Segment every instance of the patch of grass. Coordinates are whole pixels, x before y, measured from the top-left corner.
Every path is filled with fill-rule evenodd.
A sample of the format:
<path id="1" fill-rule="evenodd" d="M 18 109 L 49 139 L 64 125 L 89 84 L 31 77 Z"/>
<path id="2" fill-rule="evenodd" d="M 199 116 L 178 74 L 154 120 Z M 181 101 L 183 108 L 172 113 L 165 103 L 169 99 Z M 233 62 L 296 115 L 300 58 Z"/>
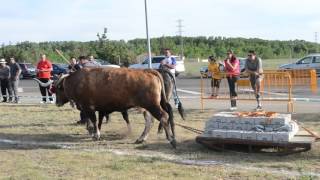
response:
<path id="1" fill-rule="evenodd" d="M 146 143 L 142 145 L 133 144 L 144 128 L 143 116 L 135 111 L 130 111 L 129 114 L 133 130 L 131 135 L 127 135 L 126 125 L 120 113 L 111 114 L 111 122 L 102 126 L 102 141 L 93 141 L 83 126 L 74 125 L 79 116 L 79 112 L 68 107 L 58 108 L 54 106 L 24 107 L 14 107 L 0 106 L 0 139 L 6 139 L 24 142 L 51 143 L 52 145 L 12 144 L 0 142 L 0 177 L 11 179 L 126 179 L 193 179 L 197 178 L 204 179 L 280 179 L 287 178 L 287 175 L 275 174 L 271 172 L 251 170 L 241 167 L 257 167 L 278 170 L 284 170 L 300 172 L 320 172 L 320 147 L 317 143 L 310 152 L 281 157 L 269 155 L 231 152 L 217 152 L 209 150 L 195 142 L 195 134 L 180 128 L 176 127 L 178 146 L 175 151 L 165 138 L 164 134 L 157 135 L 157 127 L 153 128 Z M 188 121 L 181 121 L 175 113 L 177 122 L 199 129 L 203 129 L 204 123 L 215 111 L 207 110 L 202 113 L 197 110 L 188 109 Z M 185 165 L 174 163 L 173 159 L 210 160 L 224 162 L 231 166 L 218 165 L 206 166 Z M 320 125 L 315 121 L 320 119 L 320 114 L 297 114 L 293 118 L 298 118 L 307 127 L 314 129 L 319 129 Z M 68 144 L 66 149 L 53 145 L 57 143 Z M 156 120 L 154 126 L 159 125 Z M 300 178 L 308 178 L 308 175 Z"/>

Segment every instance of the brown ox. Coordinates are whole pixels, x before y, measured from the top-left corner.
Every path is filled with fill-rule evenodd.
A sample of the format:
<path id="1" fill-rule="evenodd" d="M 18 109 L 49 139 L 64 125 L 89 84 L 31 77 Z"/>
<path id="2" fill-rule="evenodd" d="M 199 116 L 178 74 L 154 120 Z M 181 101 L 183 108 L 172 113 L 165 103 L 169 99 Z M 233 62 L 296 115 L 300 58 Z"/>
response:
<path id="1" fill-rule="evenodd" d="M 176 144 L 174 133 L 173 115 L 171 106 L 166 98 L 164 88 L 162 76 L 157 71 L 151 70 L 134 70 L 123 68 L 84 68 L 69 75 L 69 76 L 60 78 L 55 84 L 56 92 L 56 105 L 61 106 L 71 100 L 77 104 L 85 113 L 88 116 L 92 123 L 94 128 L 94 137 L 98 140 L 100 137 L 100 132 L 98 127 L 98 123 L 96 119 L 95 111 L 110 113 L 117 111 L 122 112 L 133 107 L 142 107 L 152 114 L 157 119 L 158 119 L 164 128 L 168 140 L 175 148 Z M 172 137 L 169 127 L 169 123 L 170 121 L 172 132 Z M 144 131 L 142 136 L 147 136 L 148 132 Z"/>

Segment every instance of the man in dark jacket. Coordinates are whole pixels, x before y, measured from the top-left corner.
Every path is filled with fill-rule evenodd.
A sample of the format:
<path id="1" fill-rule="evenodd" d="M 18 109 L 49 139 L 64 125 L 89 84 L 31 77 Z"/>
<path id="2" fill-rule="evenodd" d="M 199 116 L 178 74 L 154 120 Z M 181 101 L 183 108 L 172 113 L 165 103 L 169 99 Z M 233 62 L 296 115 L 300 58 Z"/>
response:
<path id="1" fill-rule="evenodd" d="M 2 103 L 3 102 L 7 102 L 8 98 L 7 93 L 7 91 L 8 89 L 9 97 L 12 97 L 11 90 L 9 85 L 10 73 L 10 68 L 6 63 L 5 59 L 2 58 L 0 61 L 0 77 L 1 91 L 3 99 Z"/>
<path id="2" fill-rule="evenodd" d="M 9 62 L 10 70 L 11 77 L 9 81 L 9 85 L 11 90 L 11 94 L 14 96 L 12 97 L 9 97 L 9 101 L 13 101 L 13 97 L 14 97 L 14 103 L 19 103 L 18 91 L 18 87 L 19 79 L 21 72 L 21 68 L 17 62 L 15 61 L 14 57 L 11 57 Z"/>

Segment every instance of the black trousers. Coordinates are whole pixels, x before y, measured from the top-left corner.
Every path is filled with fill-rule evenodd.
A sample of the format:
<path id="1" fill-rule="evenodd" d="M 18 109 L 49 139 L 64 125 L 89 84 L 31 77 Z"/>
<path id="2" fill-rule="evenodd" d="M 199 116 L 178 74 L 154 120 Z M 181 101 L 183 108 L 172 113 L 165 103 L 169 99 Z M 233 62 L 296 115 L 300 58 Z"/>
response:
<path id="1" fill-rule="evenodd" d="M 51 101 L 53 101 L 52 95 L 49 90 L 50 88 L 50 86 L 44 87 L 43 87 L 39 85 L 40 90 L 42 97 L 42 101 L 46 102 L 47 92 L 48 94 L 50 102 Z M 40 81 L 44 83 L 48 82 L 50 80 L 46 78 L 39 78 Z"/>
<path id="2" fill-rule="evenodd" d="M 12 98 L 12 93 L 10 92 L 12 92 L 10 87 L 9 84 L 9 79 L 1 79 L 0 82 L 1 88 L 1 92 L 3 97 L 3 101 L 6 102 L 8 98 L 7 94 L 7 90 L 9 94 L 9 102 Z"/>
<path id="3" fill-rule="evenodd" d="M 230 97 L 234 97 L 237 96 L 236 89 L 236 84 L 239 78 L 239 76 L 234 76 L 230 77 L 227 77 L 229 87 Z"/>

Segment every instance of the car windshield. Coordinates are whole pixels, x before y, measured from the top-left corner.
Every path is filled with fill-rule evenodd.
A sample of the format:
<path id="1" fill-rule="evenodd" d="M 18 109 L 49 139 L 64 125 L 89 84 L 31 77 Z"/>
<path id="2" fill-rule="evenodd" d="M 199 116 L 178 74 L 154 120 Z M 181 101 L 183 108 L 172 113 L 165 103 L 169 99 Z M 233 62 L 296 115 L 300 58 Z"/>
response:
<path id="1" fill-rule="evenodd" d="M 108 62 L 108 61 L 100 59 L 96 59 L 94 60 L 102 65 L 109 65 L 112 64 Z"/>

